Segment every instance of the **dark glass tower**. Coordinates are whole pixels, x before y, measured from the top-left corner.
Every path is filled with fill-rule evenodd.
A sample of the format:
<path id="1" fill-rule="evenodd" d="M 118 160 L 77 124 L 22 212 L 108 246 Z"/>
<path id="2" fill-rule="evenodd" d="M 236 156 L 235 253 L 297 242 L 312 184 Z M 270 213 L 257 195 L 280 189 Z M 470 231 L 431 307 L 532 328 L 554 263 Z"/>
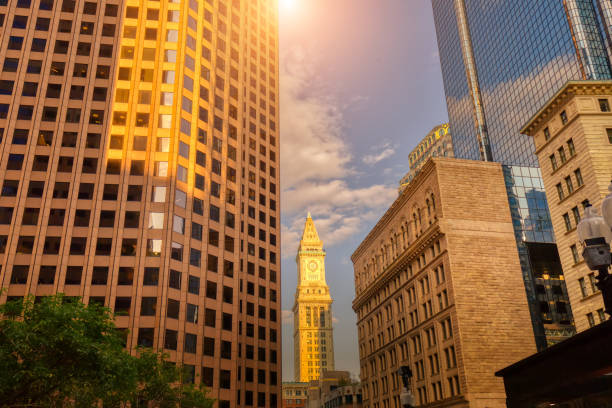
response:
<path id="1" fill-rule="evenodd" d="M 536 339 L 540 349 L 572 334 L 571 316 L 563 304 L 558 308 L 545 308 L 543 304 L 557 304 L 560 295 L 550 292 L 562 279 L 560 268 L 553 255 L 540 244 L 552 245 L 555 241 L 532 139 L 520 134 L 519 129 L 568 79 L 611 79 L 609 33 L 612 26 L 612 1 L 605 0 L 432 0 L 443 78 L 456 157 L 478 160 L 492 160 L 503 164 L 509 199 Z M 565 300 L 567 295 L 562 284 Z"/>

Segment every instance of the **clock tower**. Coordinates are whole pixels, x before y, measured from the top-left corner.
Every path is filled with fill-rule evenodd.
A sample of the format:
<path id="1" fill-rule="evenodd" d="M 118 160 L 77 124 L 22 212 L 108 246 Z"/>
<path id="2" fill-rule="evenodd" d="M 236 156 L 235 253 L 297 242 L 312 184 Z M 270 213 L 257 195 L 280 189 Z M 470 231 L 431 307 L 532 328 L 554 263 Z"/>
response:
<path id="1" fill-rule="evenodd" d="M 332 316 L 331 307 L 332 301 L 325 278 L 325 253 L 322 242 L 319 237 L 310 213 L 308 214 L 296 258 L 298 281 L 293 309 L 294 317 L 294 359 L 295 381 L 300 382 L 306 382 L 319 379 L 321 372 L 334 370 L 334 357 Z"/>

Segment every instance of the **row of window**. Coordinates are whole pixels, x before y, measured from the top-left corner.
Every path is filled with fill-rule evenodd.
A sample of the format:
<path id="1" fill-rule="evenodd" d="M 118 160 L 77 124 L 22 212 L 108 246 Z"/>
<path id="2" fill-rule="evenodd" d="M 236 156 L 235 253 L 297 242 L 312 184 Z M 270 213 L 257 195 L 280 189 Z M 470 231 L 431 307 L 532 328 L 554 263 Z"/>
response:
<path id="1" fill-rule="evenodd" d="M 557 149 L 557 153 L 554 153 L 549 156 L 549 158 L 553 172 L 557 170 L 561 166 L 566 163 L 568 159 L 565 152 L 565 148 L 566 147 L 562 146 Z M 572 139 L 570 139 L 566 142 L 568 149 L 570 158 L 574 156 L 576 153 L 575 147 Z M 557 162 L 557 154 L 561 163 L 560 166 Z"/>
<path id="2" fill-rule="evenodd" d="M 52 61 L 50 67 L 49 75 L 52 77 L 57 76 L 63 76 L 67 73 L 66 62 L 60 61 Z M 73 78 L 86 78 L 88 74 L 89 65 L 85 63 L 74 63 L 72 73 Z M 42 70 L 42 60 L 33 59 L 29 59 L 26 69 L 26 74 L 41 74 Z M 6 57 L 3 64 L 3 72 L 17 72 L 19 65 L 19 58 Z M 109 79 L 110 71 L 110 66 L 106 65 L 96 65 L 95 78 L 98 79 Z M 35 96 L 36 92 L 34 87 L 37 83 L 28 82 L 24 82 L 24 88 L 28 88 L 24 96 Z M 60 84 L 54 84 L 54 86 L 58 86 Z"/>
<path id="3" fill-rule="evenodd" d="M 594 314 L 594 313 L 591 312 L 586 314 L 587 321 L 589 325 L 589 327 L 592 327 L 596 325 Z M 599 323 L 603 323 L 607 320 L 603 309 L 601 308 L 596 311 L 596 313 L 598 317 Z"/>
<path id="4" fill-rule="evenodd" d="M 573 193 L 575 189 L 581 187 L 584 183 L 580 167 L 574 171 L 574 176 L 576 183 L 576 188 L 574 185 L 571 175 L 564 178 L 564 183 L 559 183 L 555 186 L 557 191 L 559 200 L 561 201 L 565 199 L 565 198 Z M 565 189 L 563 185 L 563 184 L 565 184 Z M 567 189 L 567 194 L 565 193 Z"/>

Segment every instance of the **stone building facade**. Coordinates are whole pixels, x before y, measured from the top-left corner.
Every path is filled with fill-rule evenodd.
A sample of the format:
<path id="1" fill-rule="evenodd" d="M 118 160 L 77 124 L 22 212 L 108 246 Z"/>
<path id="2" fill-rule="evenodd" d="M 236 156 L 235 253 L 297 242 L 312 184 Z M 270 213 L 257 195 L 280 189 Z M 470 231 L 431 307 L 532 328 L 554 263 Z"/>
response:
<path id="1" fill-rule="evenodd" d="M 307 403 L 309 384 L 308 382 L 282 382 L 282 408 L 306 408 Z"/>
<path id="2" fill-rule="evenodd" d="M 406 364 L 413 370 L 412 389 L 418 405 L 505 407 L 504 383 L 493 374 L 498 370 L 536 351 L 517 252 L 501 164 L 452 159 L 432 158 L 378 222 L 351 257 L 354 265 L 356 294 L 353 305 L 358 321 L 359 349 L 364 406 L 375 408 L 400 408 L 401 382 L 396 370 Z"/>
<path id="3" fill-rule="evenodd" d="M 140 346 L 163 349 L 172 361 L 184 365 L 195 382 L 207 384 L 220 408 L 279 405 L 281 372 L 279 151 L 278 46 L 278 5 L 276 0 L 0 0 L 0 274 L 0 302 L 29 295 L 44 296 L 59 292 L 118 311 L 115 325 L 126 333 L 126 347 L 133 352 Z"/>
<path id="4" fill-rule="evenodd" d="M 576 234 L 576 227 L 584 213 L 584 206 L 587 200 L 599 210 L 602 199 L 608 194 L 608 186 L 612 177 L 612 81 L 569 81 L 557 92 L 523 128 L 522 132 L 533 137 L 544 183 L 565 278 L 577 331 L 583 331 L 605 319 L 603 300 L 595 284 L 595 275 L 587 266 L 581 256 L 582 250 Z"/>

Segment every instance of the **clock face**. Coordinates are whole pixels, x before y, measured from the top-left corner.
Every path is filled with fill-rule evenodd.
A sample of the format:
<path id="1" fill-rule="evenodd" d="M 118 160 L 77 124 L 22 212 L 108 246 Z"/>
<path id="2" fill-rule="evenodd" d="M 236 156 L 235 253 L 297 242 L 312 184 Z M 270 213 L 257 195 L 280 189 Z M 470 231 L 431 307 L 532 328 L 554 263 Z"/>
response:
<path id="1" fill-rule="evenodd" d="M 308 268 L 312 271 L 316 270 L 317 266 L 317 263 L 315 261 L 311 261 L 308 265 Z"/>

